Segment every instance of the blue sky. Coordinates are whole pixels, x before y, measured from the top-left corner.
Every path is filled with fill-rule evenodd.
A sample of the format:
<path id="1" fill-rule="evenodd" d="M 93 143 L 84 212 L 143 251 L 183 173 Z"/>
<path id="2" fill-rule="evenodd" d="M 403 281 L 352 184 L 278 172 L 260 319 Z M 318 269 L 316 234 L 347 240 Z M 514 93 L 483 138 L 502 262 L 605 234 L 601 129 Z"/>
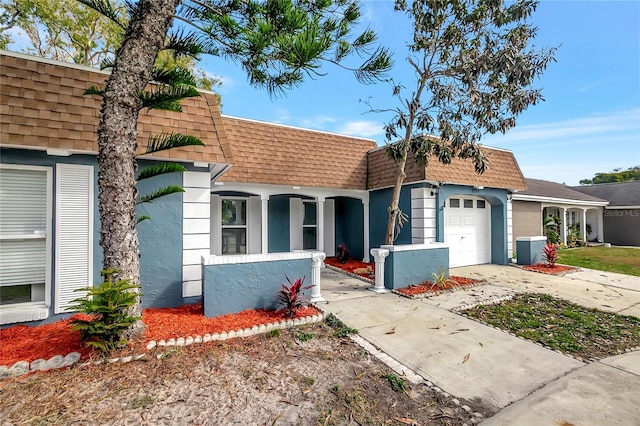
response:
<path id="1" fill-rule="evenodd" d="M 542 0 L 532 20 L 539 29 L 536 46 L 560 46 L 555 59 L 535 86 L 541 88 L 546 101 L 530 108 L 521 115 L 517 126 L 505 135 L 492 135 L 485 138 L 482 144 L 513 150 L 525 176 L 576 185 L 580 179 L 590 178 L 596 173 L 640 165 L 640 1 L 556 1 Z M 222 97 L 224 114 L 370 138 L 384 146 L 383 125 L 391 116 L 365 112 L 369 109 L 360 99 L 369 99 L 374 108 L 396 107 L 388 84 L 363 85 L 356 82 L 351 73 L 332 66 L 326 66 L 327 76 L 311 79 L 281 98 L 271 99 L 266 92 L 250 87 L 242 70 L 232 64 L 213 58 L 204 60 L 200 65 L 208 72 L 221 76 L 224 83 L 220 90 Z M 393 51 L 396 64 L 390 76 L 409 86 L 413 81 L 406 68 L 406 41 L 410 36 L 410 24 L 403 16 L 393 13 L 393 1 L 370 1 L 364 0 L 362 22 L 378 32 L 381 42 Z"/>

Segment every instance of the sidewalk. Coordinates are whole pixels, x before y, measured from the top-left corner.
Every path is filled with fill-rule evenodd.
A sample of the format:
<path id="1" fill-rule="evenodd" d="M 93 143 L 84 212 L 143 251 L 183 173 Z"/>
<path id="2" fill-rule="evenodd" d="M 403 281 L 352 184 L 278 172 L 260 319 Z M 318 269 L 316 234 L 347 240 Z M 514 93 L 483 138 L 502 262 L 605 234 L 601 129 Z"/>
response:
<path id="1" fill-rule="evenodd" d="M 329 302 L 321 308 L 336 315 L 349 325 L 358 329 L 361 336 L 401 363 L 450 394 L 487 405 L 499 413 L 487 420 L 486 424 L 543 424 L 556 425 L 563 421 L 575 424 L 640 424 L 640 352 L 630 353 L 589 365 L 450 312 L 463 305 L 481 302 L 525 291 L 545 292 L 569 299 L 581 304 L 629 314 L 640 315 L 640 292 L 634 289 L 635 281 L 586 271 L 579 276 L 558 277 L 534 273 L 507 266 L 482 265 L 452 270 L 452 274 L 486 279 L 490 284 L 468 290 L 449 293 L 427 299 L 412 300 L 391 294 L 377 295 L 367 290 L 367 284 L 331 271 L 322 270 L 322 294 Z"/>

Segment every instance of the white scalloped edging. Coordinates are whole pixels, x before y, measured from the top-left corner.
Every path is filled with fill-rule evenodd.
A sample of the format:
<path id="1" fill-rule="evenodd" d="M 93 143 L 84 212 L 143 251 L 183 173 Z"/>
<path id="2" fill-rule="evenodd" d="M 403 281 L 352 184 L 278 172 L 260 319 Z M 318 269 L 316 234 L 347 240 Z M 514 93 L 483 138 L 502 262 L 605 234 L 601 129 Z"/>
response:
<path id="1" fill-rule="evenodd" d="M 484 299 L 473 303 L 461 305 L 450 309 L 453 312 L 459 312 L 470 309 L 474 308 L 480 305 L 491 305 L 496 304 L 513 299 L 515 295 L 509 295 L 487 299 Z"/>
<path id="2" fill-rule="evenodd" d="M 326 316 L 324 312 L 315 315 L 266 324 L 262 324 L 248 328 L 219 333 L 182 337 L 175 339 L 152 341 L 148 341 L 145 348 L 149 351 L 155 348 L 179 347 L 225 340 L 241 337 L 248 337 L 269 332 L 275 329 L 284 329 L 323 321 Z M 76 364 L 80 366 L 123 363 L 139 360 L 146 357 L 145 353 L 120 357 L 103 359 L 92 361 L 91 360 L 78 364 L 81 355 L 77 352 L 71 352 L 65 356 L 61 355 L 55 355 L 47 360 L 38 359 L 31 362 L 25 361 L 19 361 L 10 366 L 0 366 L 0 380 L 13 377 L 17 377 L 34 372 L 63 368 Z M 164 351 L 156 356 L 160 358 L 164 355 Z"/>

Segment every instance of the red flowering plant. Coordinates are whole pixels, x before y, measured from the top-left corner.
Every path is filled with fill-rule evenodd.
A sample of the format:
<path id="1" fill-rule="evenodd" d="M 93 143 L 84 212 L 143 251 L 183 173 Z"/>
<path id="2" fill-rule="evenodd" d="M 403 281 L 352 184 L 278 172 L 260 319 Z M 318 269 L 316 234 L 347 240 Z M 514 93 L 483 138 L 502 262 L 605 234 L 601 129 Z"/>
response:
<path id="1" fill-rule="evenodd" d="M 312 286 L 303 286 L 305 277 L 297 279 L 292 283 L 287 276 L 286 278 L 289 285 L 283 284 L 278 293 L 278 300 L 283 306 L 282 310 L 284 311 L 285 317 L 290 318 L 294 317 L 299 309 L 310 303 L 304 296 L 303 291 L 312 288 Z"/>
<path id="2" fill-rule="evenodd" d="M 551 267 L 555 266 L 555 264 L 557 260 L 557 252 L 558 248 L 559 247 L 554 244 L 548 243 L 544 245 L 543 252 L 547 267 Z"/>

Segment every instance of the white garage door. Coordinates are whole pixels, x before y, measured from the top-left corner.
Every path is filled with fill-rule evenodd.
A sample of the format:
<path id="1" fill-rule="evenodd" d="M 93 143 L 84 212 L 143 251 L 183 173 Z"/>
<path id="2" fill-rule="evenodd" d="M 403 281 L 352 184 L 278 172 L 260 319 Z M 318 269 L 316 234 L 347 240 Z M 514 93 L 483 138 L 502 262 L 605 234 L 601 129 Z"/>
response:
<path id="1" fill-rule="evenodd" d="M 491 205 L 481 198 L 468 196 L 453 196 L 446 201 L 444 212 L 444 241 L 449 245 L 450 255 L 450 267 L 490 263 L 491 259 Z"/>

